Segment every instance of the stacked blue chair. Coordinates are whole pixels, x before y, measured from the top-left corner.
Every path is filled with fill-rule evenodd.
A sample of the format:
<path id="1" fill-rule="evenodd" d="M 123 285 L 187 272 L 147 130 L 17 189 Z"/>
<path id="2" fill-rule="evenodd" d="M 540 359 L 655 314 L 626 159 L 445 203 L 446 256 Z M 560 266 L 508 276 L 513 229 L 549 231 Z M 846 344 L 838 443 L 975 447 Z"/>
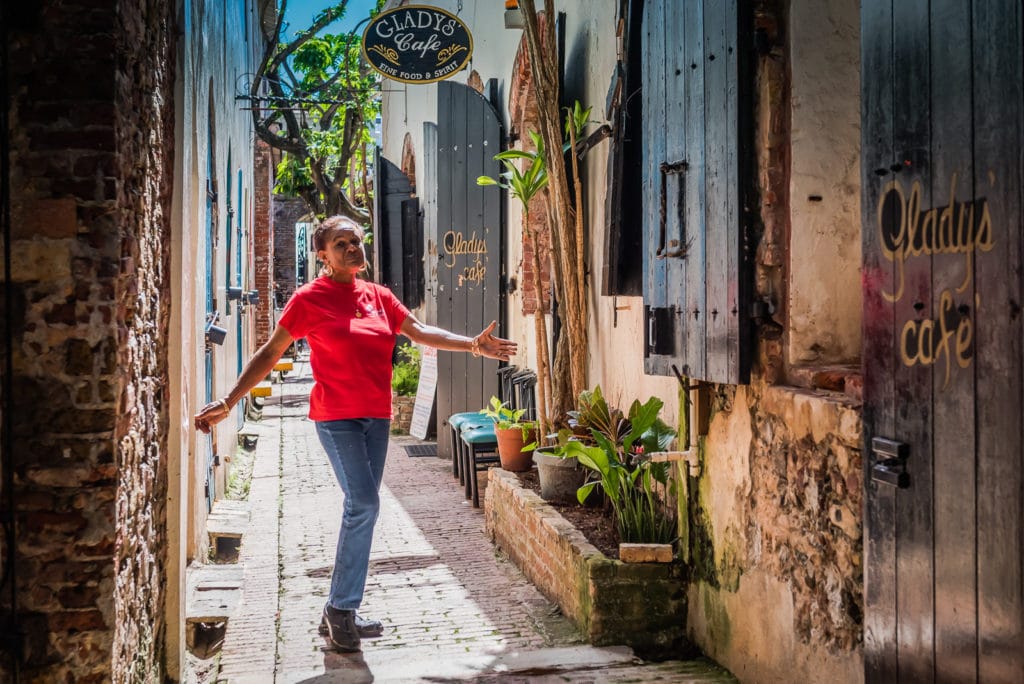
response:
<path id="1" fill-rule="evenodd" d="M 471 483 L 466 477 L 467 471 L 464 464 L 469 462 L 468 448 L 462 436 L 464 432 L 485 430 L 489 428 L 490 440 L 487 439 L 487 432 L 481 432 L 475 436 L 477 454 L 496 450 L 496 441 L 493 422 L 478 411 L 456 413 L 448 418 L 452 449 L 452 466 L 453 474 L 465 488 L 467 498 L 471 497 Z M 499 381 L 499 399 L 504 400 L 511 395 L 512 387 L 507 378 L 519 369 L 515 366 L 504 366 L 497 370 Z"/>
<path id="2" fill-rule="evenodd" d="M 464 482 L 464 492 L 466 497 L 471 499 L 473 507 L 479 508 L 479 500 L 478 467 L 499 461 L 494 423 L 488 418 L 487 425 L 470 428 L 464 428 L 460 435 L 461 441 L 462 469 L 465 475 Z"/>

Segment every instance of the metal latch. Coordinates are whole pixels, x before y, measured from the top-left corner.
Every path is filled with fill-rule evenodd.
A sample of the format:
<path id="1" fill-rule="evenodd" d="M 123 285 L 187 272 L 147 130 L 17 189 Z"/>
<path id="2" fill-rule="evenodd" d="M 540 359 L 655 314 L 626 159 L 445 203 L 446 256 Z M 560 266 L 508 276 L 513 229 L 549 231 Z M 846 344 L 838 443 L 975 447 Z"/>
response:
<path id="1" fill-rule="evenodd" d="M 669 356 L 675 353 L 675 318 L 673 309 L 666 307 L 644 307 L 646 323 L 645 335 L 646 348 L 649 355 L 660 355 Z"/>
<path id="2" fill-rule="evenodd" d="M 907 444 L 880 437 L 873 437 L 872 442 L 872 450 L 876 457 L 876 461 L 872 468 L 871 477 L 873 481 L 893 486 L 902 489 L 910 487 L 910 477 L 906 470 L 906 460 L 909 454 L 909 448 Z"/>
<path id="3" fill-rule="evenodd" d="M 688 246 L 685 223 L 685 211 L 686 207 L 684 178 L 688 168 L 688 163 L 685 159 L 672 162 L 663 162 L 659 165 L 660 182 L 659 218 L 660 220 L 658 246 L 655 256 L 658 259 L 671 258 L 686 258 Z M 667 235 L 667 179 L 668 175 L 680 175 L 679 190 L 677 201 L 677 216 L 679 235 L 675 238 L 669 239 Z"/>

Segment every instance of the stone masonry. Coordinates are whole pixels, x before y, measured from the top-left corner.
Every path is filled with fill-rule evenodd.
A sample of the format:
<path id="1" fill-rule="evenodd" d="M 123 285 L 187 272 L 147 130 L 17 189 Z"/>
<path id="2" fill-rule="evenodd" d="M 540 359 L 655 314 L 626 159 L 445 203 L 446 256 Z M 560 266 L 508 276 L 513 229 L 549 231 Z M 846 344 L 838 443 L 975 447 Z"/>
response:
<path id="1" fill-rule="evenodd" d="M 9 129 L 11 172 L 11 353 L 13 357 L 12 452 L 1 455 L 13 463 L 15 523 L 15 607 L 5 584 L 0 607 L 23 638 L 17 653 L 23 681 L 150 681 L 162 679 L 163 614 L 166 447 L 167 230 L 171 179 L 174 64 L 170 4 L 162 0 L 120 4 L 110 0 L 25 3 L 9 17 Z M 0 659 L 0 681 L 11 678 L 11 659 Z"/>

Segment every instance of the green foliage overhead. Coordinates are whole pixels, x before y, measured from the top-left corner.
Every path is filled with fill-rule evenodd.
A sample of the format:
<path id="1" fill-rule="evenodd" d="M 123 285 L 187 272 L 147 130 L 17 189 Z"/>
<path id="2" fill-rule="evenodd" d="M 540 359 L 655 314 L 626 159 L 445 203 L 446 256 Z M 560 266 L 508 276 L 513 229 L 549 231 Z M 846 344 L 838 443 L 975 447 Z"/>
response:
<path id="1" fill-rule="evenodd" d="M 280 0 L 278 21 L 270 36 L 262 62 L 250 89 L 255 129 L 260 138 L 283 153 L 277 169 L 275 192 L 303 198 L 313 214 L 319 217 L 340 213 L 363 223 L 367 222 L 369 201 L 362 181 L 373 140 L 369 127 L 380 112 L 379 80 L 362 58 L 360 26 L 348 33 L 334 34 L 324 33 L 326 27 L 346 14 L 348 0 L 337 1 L 319 13 L 311 26 L 287 37 L 282 19 L 286 2 Z M 377 8 L 371 15 L 379 12 L 384 0 L 378 0 Z"/>

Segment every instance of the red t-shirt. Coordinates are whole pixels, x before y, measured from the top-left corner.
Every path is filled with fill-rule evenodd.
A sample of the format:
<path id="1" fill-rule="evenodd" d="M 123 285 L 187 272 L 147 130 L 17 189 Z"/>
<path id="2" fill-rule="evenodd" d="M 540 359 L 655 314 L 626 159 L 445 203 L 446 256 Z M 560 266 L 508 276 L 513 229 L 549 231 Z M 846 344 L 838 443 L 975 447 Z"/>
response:
<path id="1" fill-rule="evenodd" d="M 321 421 L 360 418 L 392 418 L 391 396 L 392 356 L 397 334 L 409 311 L 386 287 L 357 278 L 353 283 L 339 283 L 324 275 L 299 288 L 286 305 L 279 322 L 295 339 L 306 337 L 310 347 L 310 363 L 315 383 L 310 396 L 310 420 Z"/>

